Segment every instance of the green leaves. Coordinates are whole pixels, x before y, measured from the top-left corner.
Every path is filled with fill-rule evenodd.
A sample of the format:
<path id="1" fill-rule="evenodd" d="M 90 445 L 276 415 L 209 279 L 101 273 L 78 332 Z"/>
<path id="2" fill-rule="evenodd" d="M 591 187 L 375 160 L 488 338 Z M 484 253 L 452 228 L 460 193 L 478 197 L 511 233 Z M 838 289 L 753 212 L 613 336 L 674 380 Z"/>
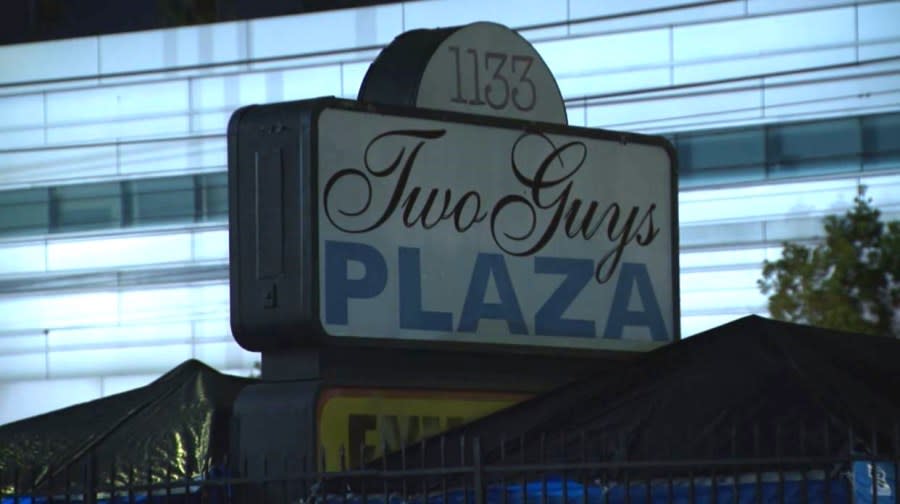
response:
<path id="1" fill-rule="evenodd" d="M 777 319 L 854 332 L 890 336 L 900 335 L 895 325 L 895 315 L 900 307 L 900 222 L 882 223 L 880 211 L 874 208 L 862 189 L 852 209 L 842 216 L 831 215 L 824 219 L 825 238 L 822 243 L 812 246 L 795 243 L 785 243 L 781 259 L 771 262 L 765 260 L 758 286 L 763 294 L 769 295 L 768 307 L 772 316 Z"/>

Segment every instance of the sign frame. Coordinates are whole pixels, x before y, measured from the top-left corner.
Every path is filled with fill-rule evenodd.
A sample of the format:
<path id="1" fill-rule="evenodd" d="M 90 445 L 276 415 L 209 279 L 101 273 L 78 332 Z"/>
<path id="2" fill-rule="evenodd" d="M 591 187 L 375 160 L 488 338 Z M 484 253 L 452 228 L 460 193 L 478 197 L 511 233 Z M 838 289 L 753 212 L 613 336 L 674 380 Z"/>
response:
<path id="1" fill-rule="evenodd" d="M 680 339 L 680 315 L 677 156 L 671 144 L 663 137 L 551 123 L 536 122 L 456 112 L 361 103 L 349 100 L 328 97 L 301 101 L 243 107 L 233 114 L 228 128 L 229 174 L 229 204 L 232 331 L 239 344 L 250 351 L 277 351 L 282 349 L 348 345 L 506 352 L 511 351 L 563 355 L 591 353 L 602 354 L 647 350 L 657 347 L 660 343 L 627 349 L 595 349 L 542 346 L 532 344 L 480 343 L 446 340 L 427 340 L 329 335 L 321 320 L 319 235 L 319 118 L 324 111 L 333 109 L 415 119 L 419 119 L 554 135 L 567 135 L 588 139 L 645 145 L 662 149 L 669 161 L 669 224 L 671 231 L 670 262 L 671 266 L 672 332 L 671 343 Z M 297 282 L 292 313 L 279 317 L 266 317 L 266 309 L 248 308 L 247 303 L 259 303 L 259 290 L 254 301 L 242 285 L 247 283 L 250 258 L 241 257 L 241 240 L 247 241 L 243 228 L 249 227 L 246 215 L 240 216 L 242 206 L 246 206 L 247 188 L 241 186 L 239 175 L 241 160 L 246 165 L 248 136 L 251 132 L 261 138 L 280 139 L 288 152 L 297 147 L 295 160 L 300 164 L 295 170 L 302 180 L 292 178 L 291 169 L 284 170 L 283 163 L 292 161 L 279 160 L 281 182 L 285 187 L 297 189 L 297 195 L 283 190 L 280 197 L 297 197 L 299 201 L 291 207 L 301 212 L 301 216 L 279 215 L 285 235 L 300 233 L 297 239 L 302 241 L 304 231 L 311 237 L 309 243 L 299 244 L 299 250 L 282 250 L 279 257 L 297 257 L 301 265 L 295 276 L 282 272 L 274 277 L 270 293 L 264 295 L 263 305 L 281 296 L 275 293 L 276 285 Z M 286 221 L 294 218 L 298 220 L 295 226 Z M 259 257 L 254 257 L 252 262 L 259 265 Z M 293 140 L 299 141 L 299 146 L 292 145 Z M 254 195 L 258 202 L 264 198 Z M 279 243 L 279 247 L 292 245 Z"/>

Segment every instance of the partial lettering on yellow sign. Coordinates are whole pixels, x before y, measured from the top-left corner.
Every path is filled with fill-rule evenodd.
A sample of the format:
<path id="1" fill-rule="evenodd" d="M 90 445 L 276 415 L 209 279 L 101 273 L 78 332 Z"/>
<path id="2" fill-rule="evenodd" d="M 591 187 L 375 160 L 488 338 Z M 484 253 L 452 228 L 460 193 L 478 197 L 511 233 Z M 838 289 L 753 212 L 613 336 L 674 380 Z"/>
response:
<path id="1" fill-rule="evenodd" d="M 383 455 L 385 446 L 389 452 L 419 440 L 448 430 L 512 405 L 526 398 L 525 394 L 468 391 L 364 389 L 340 388 L 323 391 L 318 403 L 318 434 L 319 452 L 325 459 L 324 469 L 330 471 L 358 467 L 362 461 L 368 461 Z"/>

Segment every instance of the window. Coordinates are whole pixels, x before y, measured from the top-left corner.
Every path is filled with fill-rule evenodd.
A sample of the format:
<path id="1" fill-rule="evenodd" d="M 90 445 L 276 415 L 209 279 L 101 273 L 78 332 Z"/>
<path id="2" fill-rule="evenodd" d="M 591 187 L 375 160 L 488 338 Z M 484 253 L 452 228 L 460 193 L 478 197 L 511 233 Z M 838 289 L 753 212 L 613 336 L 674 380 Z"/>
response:
<path id="1" fill-rule="evenodd" d="M 682 186 L 756 180 L 762 180 L 765 175 L 765 156 L 763 128 L 752 128 L 730 131 L 678 135 L 676 139 L 679 164 L 679 175 Z"/>
<path id="2" fill-rule="evenodd" d="M 860 167 L 861 142 L 860 123 L 856 118 L 851 118 L 769 127 L 767 138 L 769 173 L 771 177 L 799 176 L 854 171 L 858 171 Z"/>
<path id="3" fill-rule="evenodd" d="M 122 223 L 121 186 L 119 182 L 65 186 L 51 189 L 51 231 L 60 232 L 77 231 L 120 227 Z"/>
<path id="4" fill-rule="evenodd" d="M 199 176 L 201 191 L 200 211 L 199 212 L 200 220 L 207 221 L 213 221 L 226 220 L 228 212 L 228 198 L 227 173 L 217 173 Z"/>
<path id="5" fill-rule="evenodd" d="M 865 170 L 890 169 L 900 169 L 900 114 L 888 114 L 866 117 L 862 119 L 863 137 L 863 144 L 865 153 L 863 164 Z"/>
<path id="6" fill-rule="evenodd" d="M 195 193 L 193 177 L 187 176 L 137 180 L 124 183 L 127 196 L 126 209 L 127 213 L 126 224 L 131 225 L 147 225 L 168 223 L 193 222 L 195 217 Z"/>
<path id="7" fill-rule="evenodd" d="M 16 235 L 39 234 L 48 232 L 49 214 L 48 210 L 49 204 L 48 190 L 45 188 L 39 189 L 17 190 L 0 192 L 0 235 L 12 236 Z"/>

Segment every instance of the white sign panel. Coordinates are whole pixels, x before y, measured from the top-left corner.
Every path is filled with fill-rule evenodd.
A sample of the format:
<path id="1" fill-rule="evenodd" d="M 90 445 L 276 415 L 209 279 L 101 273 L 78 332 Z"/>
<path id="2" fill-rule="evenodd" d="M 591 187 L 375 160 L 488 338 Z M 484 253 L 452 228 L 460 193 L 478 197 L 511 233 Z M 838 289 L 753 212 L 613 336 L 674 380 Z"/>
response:
<path id="1" fill-rule="evenodd" d="M 673 170 L 669 153 L 660 142 L 621 142 L 606 134 L 561 126 L 555 133 L 328 108 L 319 115 L 317 146 L 319 317 L 326 334 L 337 337 L 469 342 L 596 349 L 637 350 L 652 348 L 677 338 L 677 299 Z"/>

